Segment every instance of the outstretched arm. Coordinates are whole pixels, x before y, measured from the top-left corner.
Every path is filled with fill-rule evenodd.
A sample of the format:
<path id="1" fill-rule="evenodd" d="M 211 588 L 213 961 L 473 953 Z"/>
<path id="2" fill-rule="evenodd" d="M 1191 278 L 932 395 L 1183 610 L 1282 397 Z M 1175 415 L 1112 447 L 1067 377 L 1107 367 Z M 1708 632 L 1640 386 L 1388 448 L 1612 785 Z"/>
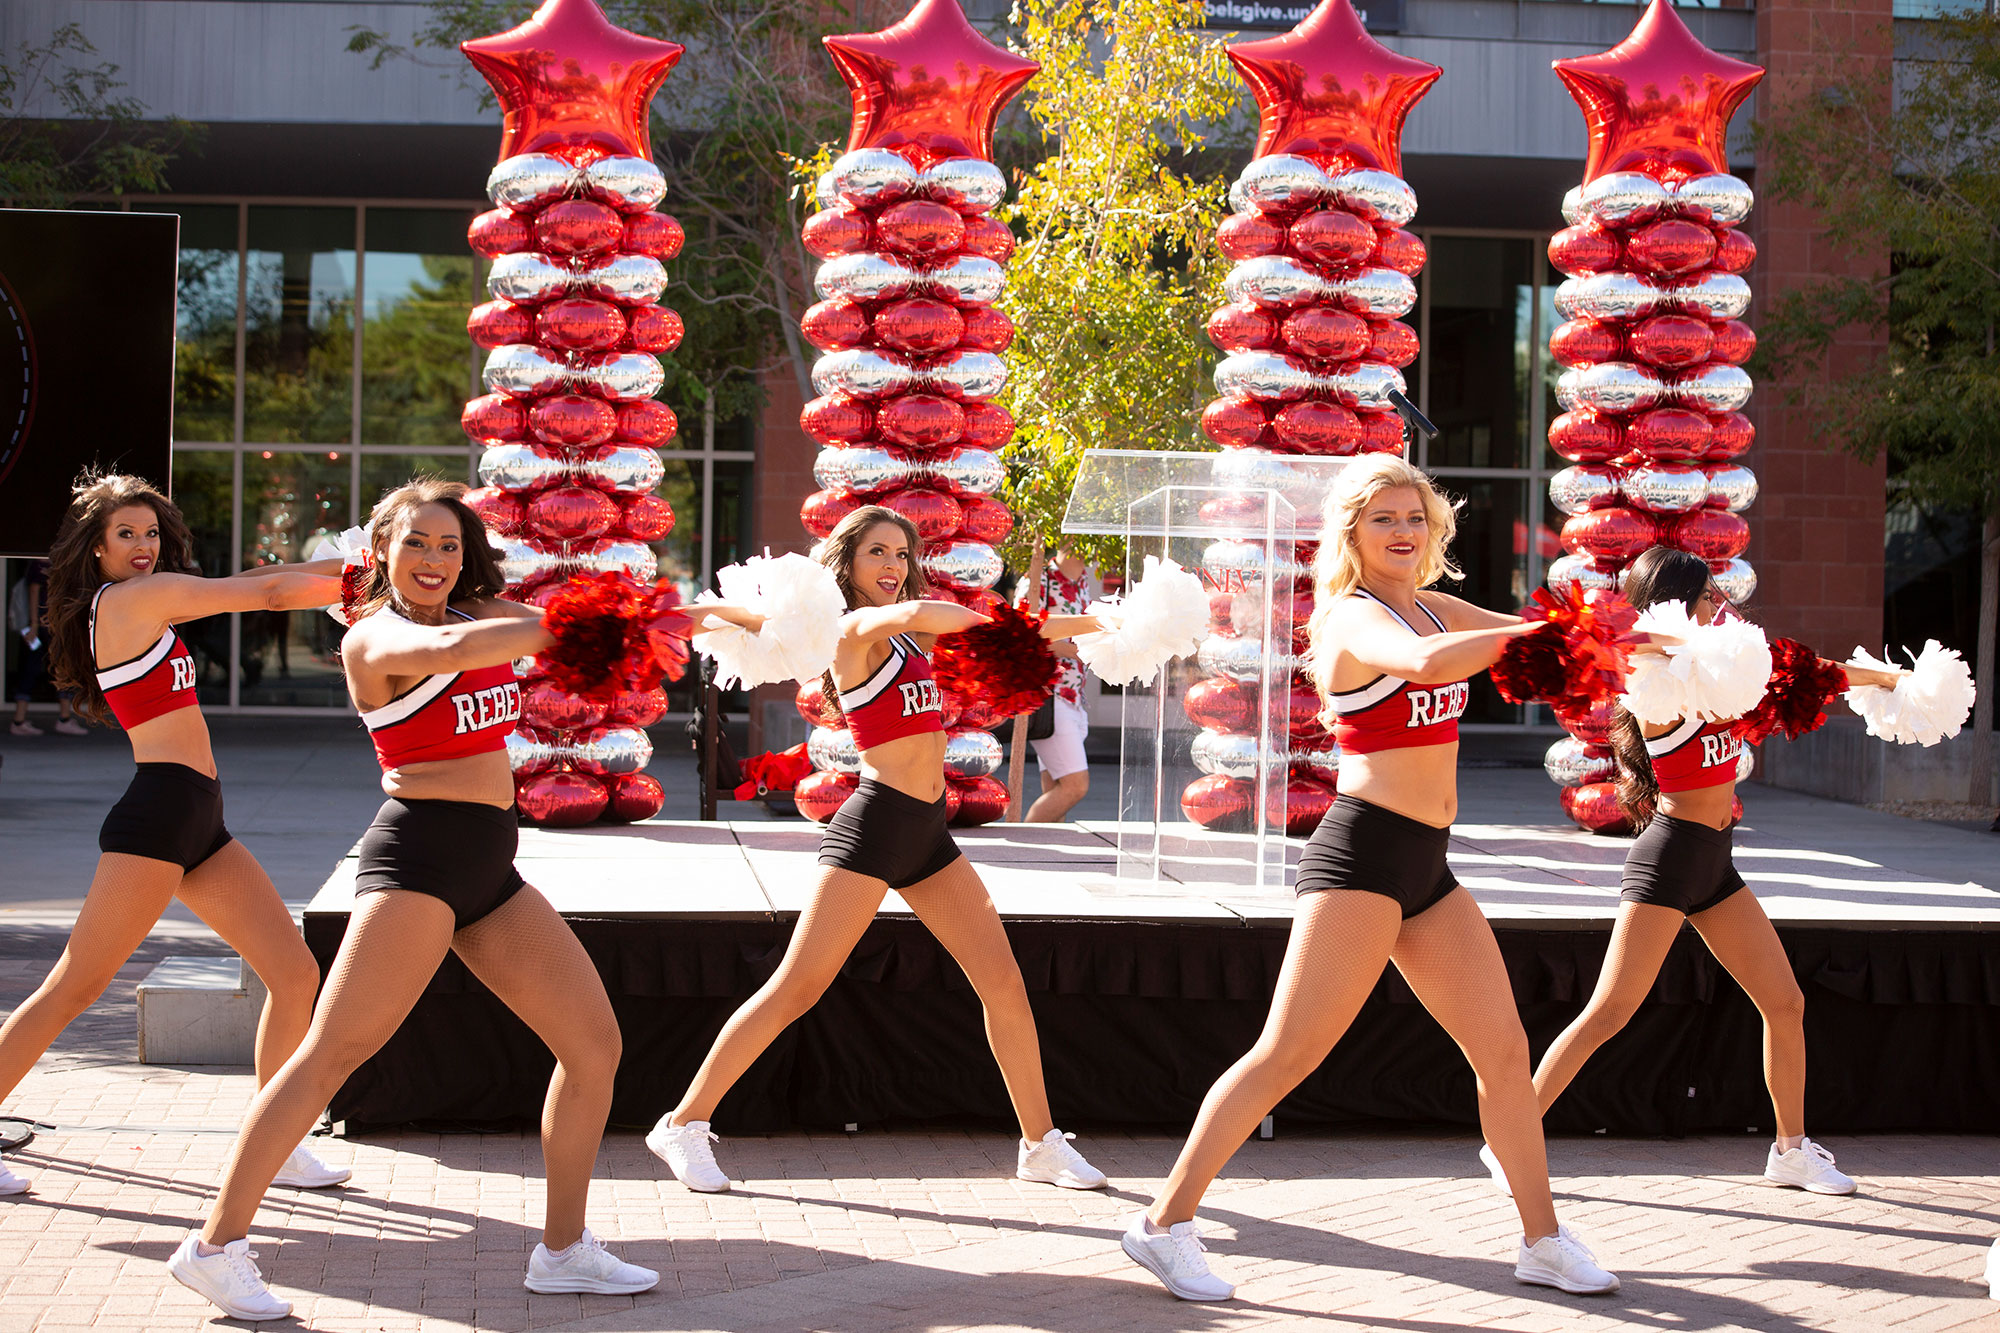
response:
<path id="1" fill-rule="evenodd" d="M 378 676 L 409 677 L 468 670 L 505 662 L 544 650 L 554 639 L 543 626 L 540 611 L 525 607 L 532 615 L 484 618 L 435 626 L 418 625 L 382 616 L 369 616 L 347 632 L 342 644 L 343 659 L 363 671 Z"/>
<path id="2" fill-rule="evenodd" d="M 177 623 L 229 612 L 286 611 L 320 607 L 339 602 L 341 593 L 338 565 L 332 575 L 303 572 L 288 566 L 254 579 L 221 578 L 211 579 L 196 575 L 159 573 L 118 583 L 105 593 L 105 605 L 119 613 L 164 623 Z"/>
<path id="3" fill-rule="evenodd" d="M 1101 631 L 1106 627 L 1098 616 L 1078 614 L 1050 616 L 1045 619 L 1040 630 L 1041 638 L 1054 640 L 1069 639 L 1077 635 Z"/>
<path id="4" fill-rule="evenodd" d="M 266 578 L 283 574 L 303 574 L 329 576 L 337 580 L 343 572 L 344 560 L 337 558 L 295 563 L 275 563 L 255 566 L 241 570 L 231 577 L 242 579 L 253 578 Z"/>
<path id="5" fill-rule="evenodd" d="M 989 622 L 990 618 L 954 602 L 919 600 L 857 609 L 846 614 L 841 623 L 842 640 L 862 642 L 882 641 L 898 634 L 942 635 L 961 632 Z"/>
<path id="6" fill-rule="evenodd" d="M 1379 673 L 1395 676 L 1416 684 L 1438 684 L 1461 680 L 1490 667 L 1499 659 L 1509 639 L 1536 629 L 1540 623 L 1511 618 L 1499 625 L 1416 637 L 1382 606 L 1353 600 L 1340 609 L 1336 631 L 1341 648 L 1358 663 Z"/>

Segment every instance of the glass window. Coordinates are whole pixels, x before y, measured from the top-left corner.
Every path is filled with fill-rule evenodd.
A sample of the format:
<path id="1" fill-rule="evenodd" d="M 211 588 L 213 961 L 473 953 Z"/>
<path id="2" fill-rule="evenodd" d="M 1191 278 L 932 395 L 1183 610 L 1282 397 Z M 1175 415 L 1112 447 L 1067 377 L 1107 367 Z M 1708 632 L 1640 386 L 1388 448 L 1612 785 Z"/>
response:
<path id="1" fill-rule="evenodd" d="M 351 208 L 260 206 L 249 209 L 246 275 L 245 441 L 260 443 L 349 443 L 352 435 L 354 252 L 356 212 Z"/>
<path id="2" fill-rule="evenodd" d="M 1564 368 L 1549 354 L 1547 340 L 1564 321 L 1555 308 L 1555 292 L 1565 277 L 1544 259 L 1544 273 L 1541 291 L 1541 328 L 1545 334 L 1535 351 L 1545 421 L 1552 424 L 1562 411 L 1555 397 L 1557 382 Z M 1556 454 L 1545 438 L 1539 443 L 1543 467 L 1558 470 L 1569 465 L 1569 461 Z"/>
<path id="3" fill-rule="evenodd" d="M 670 504 L 675 514 L 673 529 L 663 541 L 654 545 L 661 555 L 660 577 L 672 580 L 677 586 L 683 599 L 691 599 L 703 588 L 701 562 L 701 461 L 667 454 L 664 459 L 665 477 L 656 493 Z"/>
<path id="4" fill-rule="evenodd" d="M 467 313 L 484 295 L 474 293 L 474 261 L 465 241 L 472 211 L 370 208 L 365 215 L 365 264 L 363 272 L 362 438 L 368 444 L 455 445 L 464 440 L 458 421 L 465 400 L 478 393 L 479 353 L 466 331 Z"/>
<path id="5" fill-rule="evenodd" d="M 713 522 L 708 573 L 712 577 L 714 569 L 739 562 L 752 553 L 747 547 L 753 499 L 752 463 L 746 460 L 717 460 L 713 463 L 714 493 L 712 504 Z"/>
<path id="6" fill-rule="evenodd" d="M 364 453 L 361 464 L 361 485 L 358 523 L 366 523 L 376 503 L 388 492 L 419 476 L 434 476 L 473 485 L 477 484 L 472 456 L 466 452 L 439 452 L 418 454 L 382 454 Z"/>
<path id="7" fill-rule="evenodd" d="M 344 451 L 295 452 L 249 450 L 243 454 L 243 566 L 302 560 L 320 537 L 346 528 L 350 511 L 350 456 Z M 241 683 L 238 700 L 243 704 L 342 707 L 347 704 L 342 673 L 333 655 L 343 629 L 321 609 L 299 611 L 244 613 L 241 618 Z"/>
<path id="8" fill-rule="evenodd" d="M 1459 514 L 1452 559 L 1466 575 L 1461 583 L 1448 584 L 1446 589 L 1480 607 L 1506 611 L 1526 603 L 1529 593 L 1527 558 L 1529 535 L 1526 493 L 1529 483 L 1517 478 L 1488 478 L 1449 476 L 1440 479 L 1446 493 L 1465 500 Z M 1502 699 L 1483 672 L 1473 678 L 1470 704 L 1464 718 L 1469 722 L 1521 722 L 1522 709 Z"/>
<path id="9" fill-rule="evenodd" d="M 183 205 L 169 209 L 180 216 L 177 302 L 174 436 L 181 441 L 228 442 L 234 438 L 235 344 L 238 286 L 238 209 L 231 205 Z"/>
<path id="10" fill-rule="evenodd" d="M 230 546 L 234 499 L 231 453 L 221 450 L 190 450 L 176 447 L 172 459 L 171 496 L 190 527 L 196 559 L 204 576 L 219 577 L 231 574 Z M 229 689 L 228 678 L 230 615 L 222 614 L 180 624 L 177 628 L 197 662 L 197 697 L 204 706 L 227 704 Z"/>
<path id="11" fill-rule="evenodd" d="M 1440 432 L 1428 445 L 1427 461 L 1431 467 L 1527 467 L 1524 445 L 1528 430 L 1527 380 L 1531 363 L 1532 241 L 1524 238 L 1434 236 L 1424 277 L 1428 287 L 1429 309 L 1425 351 L 1429 355 L 1428 414 Z"/>

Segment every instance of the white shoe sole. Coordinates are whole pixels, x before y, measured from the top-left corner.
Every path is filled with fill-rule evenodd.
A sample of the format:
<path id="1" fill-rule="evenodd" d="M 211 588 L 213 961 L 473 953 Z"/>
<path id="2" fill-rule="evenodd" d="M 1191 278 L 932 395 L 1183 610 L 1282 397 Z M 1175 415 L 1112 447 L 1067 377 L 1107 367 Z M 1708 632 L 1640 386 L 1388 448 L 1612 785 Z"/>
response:
<path id="1" fill-rule="evenodd" d="M 1845 1188 L 1837 1188 L 1815 1183 L 1796 1181 L 1767 1173 L 1764 1177 L 1766 1181 L 1783 1187 L 1800 1189 L 1824 1196 L 1847 1196 L 1857 1192 L 1859 1182 L 1851 1183 Z"/>
<path id="2" fill-rule="evenodd" d="M 621 1284 L 598 1280 L 566 1279 L 538 1279 L 531 1276 L 524 1278 L 524 1288 L 539 1294 L 635 1294 L 651 1290 L 659 1284 L 656 1274 L 651 1280 Z"/>
<path id="3" fill-rule="evenodd" d="M 1121 1236 L 1121 1247 L 1128 1257 L 1152 1274 L 1173 1295 L 1179 1299 L 1192 1302 L 1213 1302 L 1233 1299 L 1235 1287 L 1231 1286 L 1222 1294 L 1202 1294 L 1183 1289 L 1157 1267 L 1143 1250 L 1134 1247 L 1129 1236 Z"/>
<path id="4" fill-rule="evenodd" d="M 0 1185 L 0 1197 L 10 1197 L 28 1193 L 31 1184 L 25 1180 L 19 1180 L 10 1184 Z"/>
<path id="5" fill-rule="evenodd" d="M 649 1133 L 644 1142 L 649 1151 L 666 1165 L 676 1180 L 692 1191 L 706 1193 L 728 1193 L 734 1181 L 725 1177 L 720 1185 L 706 1185 L 693 1182 L 683 1177 L 675 1167 L 663 1142 L 656 1140 L 653 1134 Z"/>
<path id="6" fill-rule="evenodd" d="M 352 1170 L 341 1170 L 327 1173 L 323 1176 L 308 1177 L 281 1173 L 273 1179 L 272 1185 L 294 1188 L 313 1189 L 326 1188 L 347 1183 L 351 1178 Z"/>
<path id="7" fill-rule="evenodd" d="M 1090 1182 L 1085 1181 L 1068 1172 L 1063 1172 L 1052 1178 L 1032 1173 L 1025 1169 L 1017 1169 L 1016 1178 L 1031 1183 L 1041 1183 L 1074 1190 L 1093 1190 L 1105 1188 L 1108 1184 L 1108 1178 Z"/>
<path id="8" fill-rule="evenodd" d="M 1549 1269 L 1538 1267 L 1524 1267 L 1517 1264 L 1515 1275 L 1517 1281 L 1527 1284 L 1547 1286 L 1561 1290 L 1569 1294 L 1611 1294 L 1619 1290 L 1619 1283 L 1615 1275 L 1608 1286 L 1587 1285 L 1575 1282 Z"/>
<path id="9" fill-rule="evenodd" d="M 168 1272 L 180 1284 L 199 1295 L 231 1317 L 249 1322 L 265 1322 L 289 1317 L 292 1311 L 291 1303 L 280 1302 L 281 1309 L 257 1311 L 233 1303 L 209 1288 L 192 1274 L 171 1263 Z"/>
<path id="10" fill-rule="evenodd" d="M 1482 1167 L 1486 1170 L 1493 1185 L 1506 1197 L 1513 1198 L 1513 1193 L 1506 1179 L 1503 1168 L 1498 1165 L 1497 1158 L 1489 1163 L 1482 1155 L 1479 1159 Z"/>

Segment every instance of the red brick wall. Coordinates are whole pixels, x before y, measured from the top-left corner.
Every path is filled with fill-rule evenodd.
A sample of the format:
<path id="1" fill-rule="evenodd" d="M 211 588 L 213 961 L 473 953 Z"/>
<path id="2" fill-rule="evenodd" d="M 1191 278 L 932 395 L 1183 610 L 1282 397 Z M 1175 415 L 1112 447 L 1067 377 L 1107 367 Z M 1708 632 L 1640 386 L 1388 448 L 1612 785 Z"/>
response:
<path id="1" fill-rule="evenodd" d="M 1760 384 L 1748 411 L 1758 429 L 1757 443 L 1745 460 L 1760 478 L 1760 498 L 1747 514 L 1753 537 L 1746 555 L 1760 576 L 1754 612 L 1772 631 L 1801 639 L 1827 656 L 1845 656 L 1854 646 L 1880 643 L 1883 616 L 1884 471 L 1829 449 L 1805 409 L 1788 405 L 1784 385 Z M 1770 71 L 1757 92 L 1757 115 L 1780 115 L 1788 99 L 1804 95 L 1833 63 L 1849 85 L 1869 80 L 1886 93 L 1894 60 L 1891 0 L 1757 0 L 1757 58 Z M 1749 318 L 1753 325 L 1773 296 L 1823 274 L 1885 271 L 1887 252 L 1858 257 L 1833 251 L 1804 207 L 1760 198 L 1748 226 L 1760 253 L 1750 275 L 1756 297 Z M 1880 333 L 1856 328 L 1842 334 L 1823 365 L 1799 377 L 1802 388 L 1848 370 L 1880 346 Z"/>

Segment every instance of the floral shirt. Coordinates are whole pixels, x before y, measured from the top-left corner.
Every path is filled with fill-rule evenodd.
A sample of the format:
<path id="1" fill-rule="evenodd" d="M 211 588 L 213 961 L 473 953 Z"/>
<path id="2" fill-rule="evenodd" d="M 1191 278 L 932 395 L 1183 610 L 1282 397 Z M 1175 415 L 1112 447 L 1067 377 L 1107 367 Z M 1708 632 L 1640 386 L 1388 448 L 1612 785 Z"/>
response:
<path id="1" fill-rule="evenodd" d="M 1057 565 L 1052 562 L 1045 568 L 1046 606 L 1042 608 L 1048 615 L 1083 615 L 1096 595 L 1094 580 L 1087 566 L 1074 581 L 1064 577 Z M 1083 707 L 1084 670 L 1075 658 L 1058 658 L 1055 697 Z M 1032 609 L 1034 604 L 1025 588 L 1019 598 L 1019 604 Z"/>

